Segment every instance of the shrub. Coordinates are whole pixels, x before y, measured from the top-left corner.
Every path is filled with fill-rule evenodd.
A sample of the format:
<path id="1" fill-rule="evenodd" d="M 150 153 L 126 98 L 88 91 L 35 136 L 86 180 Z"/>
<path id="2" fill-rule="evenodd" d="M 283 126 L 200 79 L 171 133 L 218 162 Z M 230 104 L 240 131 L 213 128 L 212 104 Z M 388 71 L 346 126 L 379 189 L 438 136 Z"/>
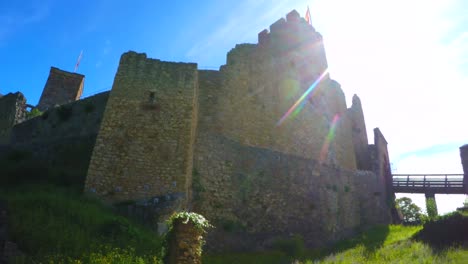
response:
<path id="1" fill-rule="evenodd" d="M 41 116 L 43 114 L 39 109 L 35 108 L 34 107 L 31 111 L 26 113 L 26 118 L 29 119 L 39 116 Z"/>
<path id="2" fill-rule="evenodd" d="M 415 235 L 416 240 L 421 240 L 430 244 L 437 247 L 446 247 L 455 245 L 460 244 L 468 240 L 468 218 L 459 212 L 454 212 L 436 218 L 432 220 L 428 220 L 423 226 L 423 229 Z"/>

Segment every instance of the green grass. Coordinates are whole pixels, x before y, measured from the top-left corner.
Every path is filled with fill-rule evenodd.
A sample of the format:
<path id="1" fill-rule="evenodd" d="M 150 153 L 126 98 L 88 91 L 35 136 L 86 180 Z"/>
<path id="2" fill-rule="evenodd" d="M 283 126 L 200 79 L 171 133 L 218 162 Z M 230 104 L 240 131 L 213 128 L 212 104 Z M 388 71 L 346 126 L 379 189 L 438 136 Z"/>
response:
<path id="1" fill-rule="evenodd" d="M 162 239 L 152 231 L 136 224 L 123 217 L 115 215 L 110 209 L 93 198 L 87 197 L 71 190 L 54 186 L 30 185 L 2 191 L 0 197 L 8 202 L 9 214 L 9 235 L 29 257 L 24 263 L 36 262 L 55 263 L 156 263 L 161 253 Z"/>
<path id="2" fill-rule="evenodd" d="M 160 263 L 162 251 L 162 238 L 150 230 L 113 213 L 111 209 L 92 197 L 88 197 L 73 189 L 48 185 L 23 185 L 0 190 L 0 198 L 7 201 L 9 210 L 9 231 L 11 238 L 27 256 L 22 259 L 18 259 L 17 263 Z M 278 240 L 274 251 L 247 253 L 232 253 L 203 255 L 203 264 L 256 263 L 280 264 L 345 263 L 465 263 L 468 258 L 468 249 L 462 247 L 467 238 L 464 232 L 468 232 L 468 215 L 452 214 L 437 219 L 422 226 L 399 226 L 395 225 L 375 227 L 352 239 L 341 241 L 331 248 L 316 250 L 305 250 L 300 236 L 290 240 Z"/>
<path id="3" fill-rule="evenodd" d="M 459 246 L 449 246 L 443 249 L 435 248 L 430 244 L 420 240 L 415 239 L 416 234 L 422 230 L 423 226 L 411 226 L 392 225 L 388 226 L 379 226 L 371 229 L 355 238 L 341 241 L 332 248 L 312 251 L 307 251 L 301 256 L 289 256 L 284 252 L 271 251 L 269 252 L 242 254 L 230 253 L 204 256 L 204 264 L 232 263 L 257 264 L 285 264 L 290 263 L 301 264 L 324 263 L 465 263 L 468 258 L 468 249 L 464 249 Z"/>

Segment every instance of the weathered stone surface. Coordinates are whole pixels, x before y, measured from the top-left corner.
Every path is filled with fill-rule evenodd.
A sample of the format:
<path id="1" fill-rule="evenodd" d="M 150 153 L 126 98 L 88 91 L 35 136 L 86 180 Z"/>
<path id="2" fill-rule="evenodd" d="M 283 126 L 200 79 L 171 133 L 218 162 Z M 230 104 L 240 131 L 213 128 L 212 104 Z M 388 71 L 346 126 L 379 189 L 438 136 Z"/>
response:
<path id="1" fill-rule="evenodd" d="M 145 198 L 178 192 L 187 193 L 191 181 L 193 145 L 196 121 L 197 106 L 195 100 L 198 88 L 198 74 L 196 64 L 164 62 L 152 59 L 147 59 L 145 54 L 138 54 L 134 52 L 128 52 L 122 56 L 119 67 L 105 112 L 91 160 L 86 183 L 86 189 L 113 201 L 130 200 Z"/>
<path id="2" fill-rule="evenodd" d="M 26 107 L 26 100 L 23 94 L 19 92 L 13 94 L 10 93 L 0 98 L 0 144 L 5 144 L 9 143 L 11 135 L 11 129 L 17 124 L 21 122 L 25 119 Z"/>
<path id="3" fill-rule="evenodd" d="M 364 117 L 361 102 L 358 96 L 354 94 L 352 101 L 352 106 L 346 111 L 351 121 L 351 127 L 353 144 L 356 158 L 357 165 L 357 169 L 362 170 L 371 170 L 372 166 L 368 146 L 368 140 Z"/>
<path id="4" fill-rule="evenodd" d="M 167 263 L 170 264 L 201 264 L 201 258 L 203 233 L 195 227 L 193 223 L 189 220 L 186 224 L 183 219 L 178 219 L 173 222 L 173 229 L 169 243 L 169 249 Z"/>
<path id="5" fill-rule="evenodd" d="M 37 107 L 40 111 L 44 111 L 57 105 L 60 105 L 72 102 L 78 100 L 81 96 L 83 91 L 84 79 L 84 75 L 64 71 L 52 66 L 45 86 Z"/>
<path id="6" fill-rule="evenodd" d="M 388 208 L 383 196 L 377 195 L 384 190 L 381 182 L 373 172 L 356 172 L 325 164 L 312 160 L 266 149 L 246 146 L 222 136 L 206 133 L 197 137 L 193 176 L 194 210 L 205 216 L 217 226 L 207 237 L 209 250 L 223 250 L 232 249 L 241 250 L 264 249 L 270 246 L 273 239 L 280 237 L 288 238 L 292 234 L 302 235 L 308 246 L 322 246 L 328 243 L 348 236 L 361 226 L 389 222 Z M 369 216 L 361 216 L 366 211 Z"/>
<path id="7" fill-rule="evenodd" d="M 379 128 L 374 128 L 374 144 L 369 145 L 369 152 L 371 156 L 372 166 L 372 170 L 377 176 L 378 185 L 381 190 L 379 194 L 384 200 L 387 207 L 391 214 L 391 218 L 387 218 L 395 222 L 399 221 L 398 213 L 395 208 L 391 206 L 395 199 L 395 195 L 392 189 L 392 176 L 389 158 L 388 148 L 387 147 L 388 143 L 381 132 Z"/>
<path id="8" fill-rule="evenodd" d="M 73 103 L 66 104 L 56 108 L 50 109 L 39 116 L 18 124 L 12 128 L 11 144 L 28 144 L 38 142 L 46 142 L 61 141 L 67 138 L 76 138 L 92 136 L 96 136 L 99 130 L 102 117 L 108 98 L 110 92 L 104 92 Z"/>
<path id="9" fill-rule="evenodd" d="M 464 173 L 464 184 L 466 192 L 468 193 L 468 144 L 467 144 L 460 147 L 460 153 L 461 161 Z"/>
<path id="10" fill-rule="evenodd" d="M 281 20 L 271 26 L 271 33 L 261 32 L 261 41 L 265 42 L 267 38 L 269 43 L 236 45 L 227 55 L 227 64 L 221 68 L 222 82 L 219 89 L 223 91 L 216 105 L 208 107 L 218 108 L 220 132 L 228 137 L 247 145 L 265 148 L 341 166 L 348 169 L 357 169 L 353 147 L 350 122 L 346 114 L 346 104 L 344 95 L 338 83 L 330 79 L 327 73 L 323 78 L 312 90 L 295 111 L 290 112 L 289 117 L 280 124 L 280 120 L 288 111 L 327 69 L 327 64 L 321 36 L 310 28 L 305 21 L 294 21 L 288 22 Z M 334 137 L 330 142 L 326 143 L 328 137 Z M 200 89 L 205 89 L 201 84 Z"/>

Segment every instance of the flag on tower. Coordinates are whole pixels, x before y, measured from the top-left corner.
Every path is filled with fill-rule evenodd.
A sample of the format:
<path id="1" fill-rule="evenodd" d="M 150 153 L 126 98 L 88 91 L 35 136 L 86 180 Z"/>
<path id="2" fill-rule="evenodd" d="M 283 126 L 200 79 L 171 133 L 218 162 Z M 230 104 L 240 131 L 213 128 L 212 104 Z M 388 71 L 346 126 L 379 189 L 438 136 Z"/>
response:
<path id="1" fill-rule="evenodd" d="M 82 58 L 83 52 L 83 50 L 82 50 L 78 58 L 76 65 L 75 64 L 74 72 L 76 72 L 79 66 L 80 62 Z"/>
<path id="2" fill-rule="evenodd" d="M 309 6 L 307 6 L 307 10 L 305 15 L 305 19 L 307 23 L 311 25 L 312 24 L 311 21 L 311 16 L 309 8 Z"/>

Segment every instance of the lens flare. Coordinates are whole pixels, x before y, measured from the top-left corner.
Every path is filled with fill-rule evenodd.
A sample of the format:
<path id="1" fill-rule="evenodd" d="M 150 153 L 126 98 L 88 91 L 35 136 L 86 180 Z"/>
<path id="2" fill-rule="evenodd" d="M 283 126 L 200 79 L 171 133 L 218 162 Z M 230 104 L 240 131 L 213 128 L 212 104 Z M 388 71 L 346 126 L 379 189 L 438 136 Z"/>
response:
<path id="1" fill-rule="evenodd" d="M 331 124 L 330 129 L 328 133 L 324 143 L 321 150 L 320 155 L 320 163 L 324 162 L 325 161 L 329 151 L 330 144 L 333 140 L 335 137 L 336 133 L 336 129 L 340 116 L 337 114 L 336 113 Z"/>
<path id="2" fill-rule="evenodd" d="M 296 116 L 300 111 L 303 107 L 305 103 L 304 99 L 306 99 L 313 90 L 323 79 L 326 75 L 328 73 L 328 69 L 325 69 L 324 71 L 314 82 L 303 94 L 293 105 L 281 118 L 277 123 L 276 126 L 280 126 L 287 118 L 293 114 L 293 116 Z M 298 109 L 297 110 L 297 111 L 294 110 Z"/>

